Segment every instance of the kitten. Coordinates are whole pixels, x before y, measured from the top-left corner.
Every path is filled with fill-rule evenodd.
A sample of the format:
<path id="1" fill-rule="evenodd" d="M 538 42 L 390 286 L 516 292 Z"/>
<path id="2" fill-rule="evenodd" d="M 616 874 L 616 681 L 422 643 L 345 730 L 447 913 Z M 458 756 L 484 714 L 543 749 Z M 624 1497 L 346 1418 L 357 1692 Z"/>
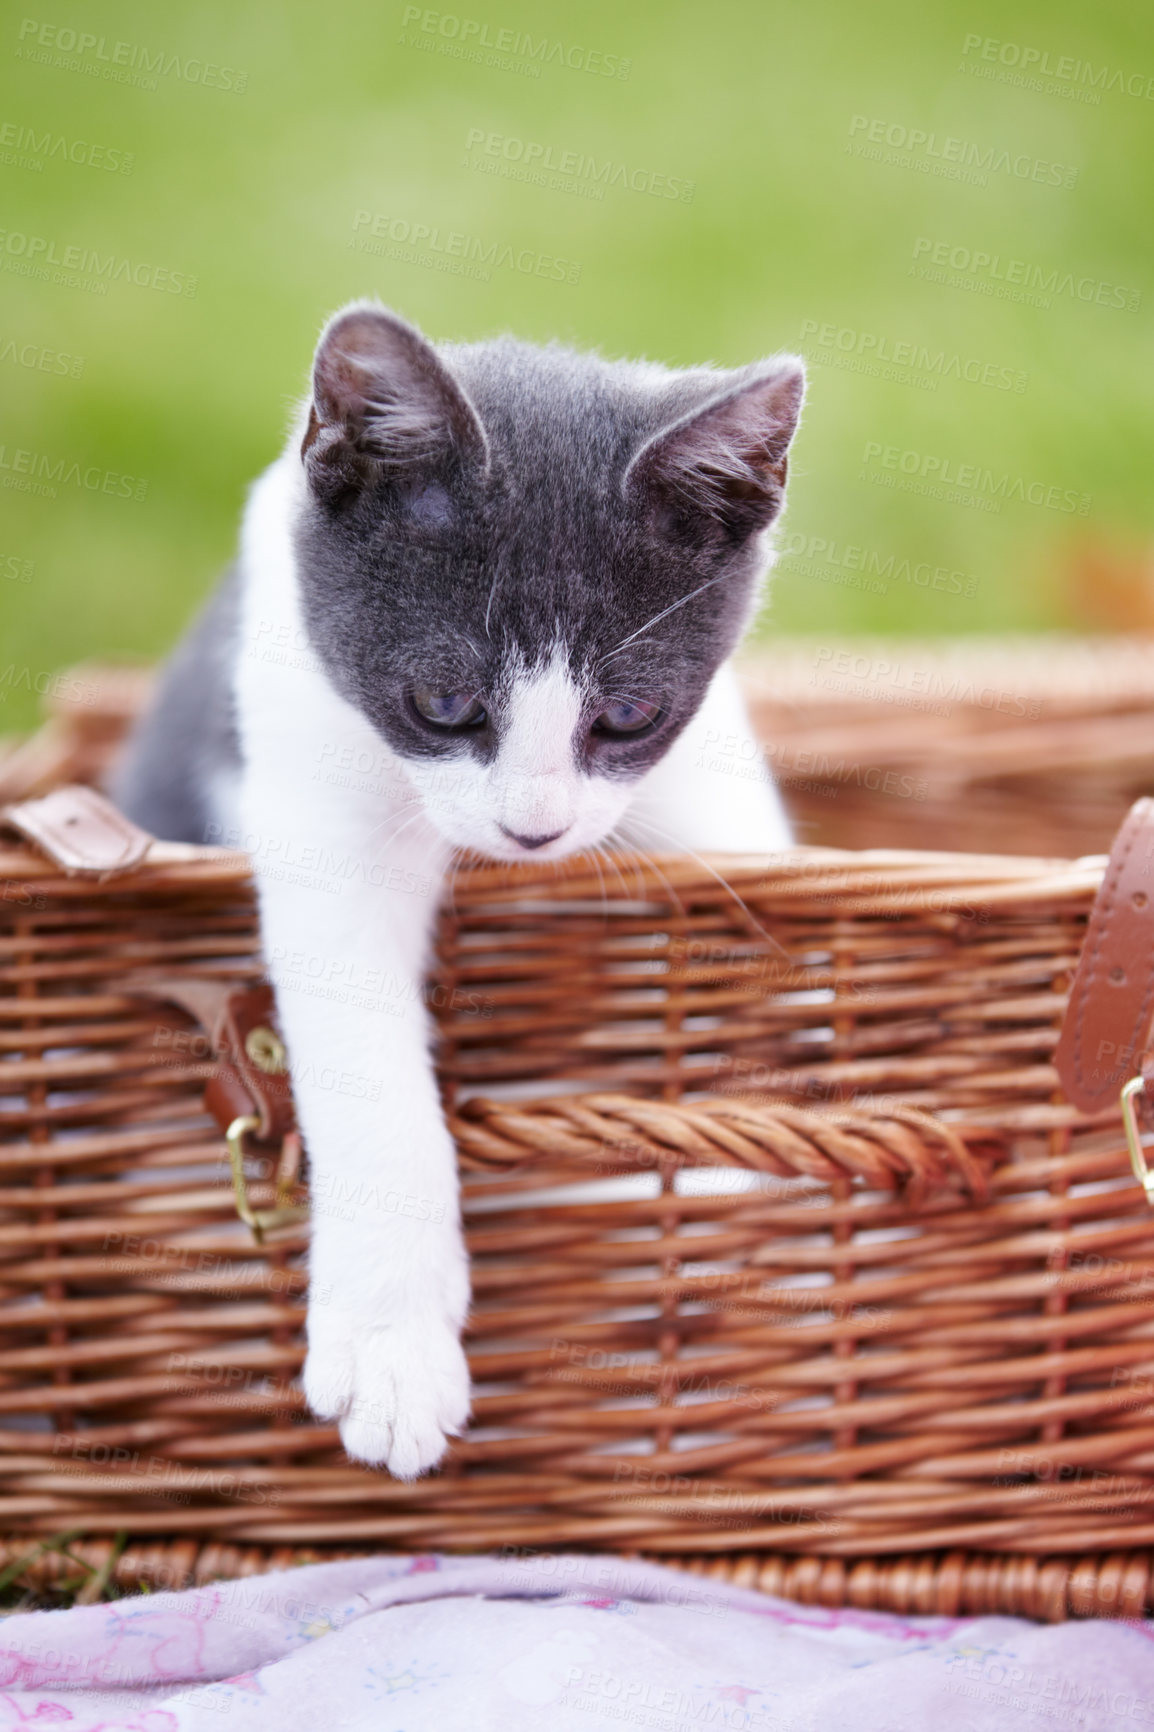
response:
<path id="1" fill-rule="evenodd" d="M 312 392 L 283 453 L 251 491 L 236 566 L 171 662 L 153 708 L 135 735 L 112 790 L 129 816 L 165 838 L 243 845 L 253 855 L 266 960 L 290 1057 L 314 1200 L 304 1393 L 315 1414 L 338 1420 L 348 1454 L 411 1479 L 436 1463 L 469 1414 L 469 1379 L 459 1338 L 470 1298 L 452 1145 L 440 1109 L 422 993 L 439 884 L 457 849 L 504 861 L 552 861 L 614 838 L 660 850 L 774 851 L 790 840 L 772 781 L 719 776 L 703 764 L 707 743 L 751 732 L 728 660 L 753 612 L 805 386 L 801 361 L 786 355 L 728 372 L 625 363 L 507 340 L 435 347 L 387 309 L 358 302 L 330 321 L 316 350 Z M 372 1199 L 359 1209 L 324 1204 L 339 1195 Z"/>

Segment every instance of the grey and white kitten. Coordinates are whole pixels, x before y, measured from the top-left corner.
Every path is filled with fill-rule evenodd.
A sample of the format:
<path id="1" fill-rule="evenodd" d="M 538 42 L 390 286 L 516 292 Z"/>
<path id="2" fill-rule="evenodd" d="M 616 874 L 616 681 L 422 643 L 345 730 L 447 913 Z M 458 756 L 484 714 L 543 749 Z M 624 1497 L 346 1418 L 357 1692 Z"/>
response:
<path id="1" fill-rule="evenodd" d="M 266 960 L 286 1038 L 315 1195 L 304 1393 L 317 1415 L 337 1419 L 348 1453 L 410 1479 L 436 1463 L 469 1414 L 469 1377 L 459 1338 L 470 1298 L 453 1149 L 439 1104 L 422 993 L 439 886 L 458 849 L 504 861 L 553 860 L 615 840 L 662 850 L 772 851 L 790 840 L 772 780 L 711 774 L 704 748 L 751 732 L 728 660 L 755 608 L 805 386 L 801 361 L 785 355 L 732 371 L 625 363 L 507 340 L 435 347 L 389 310 L 360 302 L 331 320 L 316 349 L 311 392 L 283 453 L 252 488 L 237 564 L 176 655 L 113 787 L 128 815 L 165 838 L 240 844 L 254 856 Z"/>

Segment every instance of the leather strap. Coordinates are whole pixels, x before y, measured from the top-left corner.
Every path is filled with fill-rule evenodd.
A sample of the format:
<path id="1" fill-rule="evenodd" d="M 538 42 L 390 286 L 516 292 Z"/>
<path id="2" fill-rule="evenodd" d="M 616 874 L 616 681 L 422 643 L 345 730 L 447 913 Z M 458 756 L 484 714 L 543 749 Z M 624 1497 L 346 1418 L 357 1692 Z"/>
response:
<path id="1" fill-rule="evenodd" d="M 295 1112 L 283 1049 L 275 1028 L 275 1006 L 271 987 L 266 984 L 239 990 L 216 980 L 139 974 L 120 983 L 125 990 L 176 1004 L 202 1026 L 216 1058 L 216 1068 L 205 1089 L 205 1106 L 225 1131 L 238 1116 L 255 1117 L 259 1122 L 251 1134 L 254 1142 L 280 1145 L 295 1126 Z M 106 797 L 90 786 L 66 785 L 43 797 L 0 807 L 0 818 L 33 843 L 67 874 L 103 878 L 130 871 L 146 858 L 154 838 L 126 818 Z"/>
<path id="2" fill-rule="evenodd" d="M 167 977 L 146 972 L 119 979 L 120 989 L 176 1005 L 203 1027 L 216 1059 L 204 1092 L 204 1105 L 226 1136 L 238 1214 L 250 1228 L 258 1244 L 281 1227 L 295 1226 L 309 1213 L 306 1204 L 296 1201 L 303 1151 L 298 1132 L 285 1052 L 274 1023 L 274 997 L 268 983 L 237 991 L 212 978 Z M 0 819 L 37 846 L 66 874 L 101 879 L 132 871 L 146 859 L 154 839 L 122 815 L 112 803 L 92 787 L 71 784 L 41 798 L 0 807 Z M 255 1208 L 250 1200 L 244 1162 L 248 1144 L 275 1154 L 276 1198 L 273 1208 Z"/>
<path id="3" fill-rule="evenodd" d="M 1096 1114 L 1118 1103 L 1120 1089 L 1132 1076 L 1149 1072 L 1148 1083 L 1154 1083 L 1154 1053 L 1151 1048 L 1154 1007 L 1154 799 L 1144 798 L 1135 803 L 1117 835 L 1091 915 L 1054 1061 L 1067 1098 L 1082 1111 Z"/>
<path id="4" fill-rule="evenodd" d="M 224 1128 L 240 1113 L 252 1113 L 261 1121 L 252 1134 L 254 1141 L 280 1143 L 296 1123 L 289 1073 L 274 1026 L 275 1002 L 271 986 L 263 984 L 228 995 L 213 1039 L 221 1061 L 205 1092 L 205 1106 Z M 282 1069 L 270 1069 L 267 1062 L 258 1063 L 256 1055 L 269 1049 L 268 1035 L 280 1049 Z M 247 1097 L 252 1106 L 242 1104 Z"/>
<path id="5" fill-rule="evenodd" d="M 236 990 L 223 982 L 205 979 L 136 975 L 123 983 L 123 990 L 176 1004 L 201 1025 L 213 1051 L 217 1065 L 205 1088 L 204 1106 L 224 1132 L 238 1116 L 254 1116 L 260 1121 L 250 1135 L 253 1142 L 279 1145 L 296 1124 L 288 1068 L 271 1068 L 284 1060 L 275 1026 L 275 1005 L 271 987 L 266 984 Z"/>
<path id="6" fill-rule="evenodd" d="M 66 785 L 40 798 L 0 807 L 0 818 L 39 848 L 69 876 L 103 878 L 131 870 L 145 860 L 154 838 L 126 818 L 108 799 L 93 788 L 82 785 Z"/>
<path id="7" fill-rule="evenodd" d="M 213 1047 L 216 1063 L 205 1089 L 204 1104 L 226 1136 L 237 1214 L 248 1225 L 257 1244 L 265 1244 L 269 1235 L 287 1227 L 296 1232 L 310 1210 L 300 1194 L 303 1145 L 297 1128 L 285 1053 L 272 1021 L 274 1006 L 272 990 L 266 983 L 232 992 L 226 983 L 214 980 L 136 976 L 122 983 L 125 990 L 177 1004 L 200 1024 Z M 245 1170 L 246 1155 L 258 1151 L 271 1155 L 276 1197 L 272 1207 L 254 1207 Z"/>

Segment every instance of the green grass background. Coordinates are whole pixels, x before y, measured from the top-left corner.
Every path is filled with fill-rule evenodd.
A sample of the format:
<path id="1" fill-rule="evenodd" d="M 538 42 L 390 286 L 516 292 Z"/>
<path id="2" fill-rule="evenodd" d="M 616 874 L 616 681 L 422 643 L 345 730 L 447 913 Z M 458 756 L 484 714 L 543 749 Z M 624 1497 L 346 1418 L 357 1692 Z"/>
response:
<path id="1" fill-rule="evenodd" d="M 0 359 L 0 443 L 148 479 L 143 502 L 64 488 L 51 500 L 0 487 L 0 557 L 33 563 L 31 582 L 0 576 L 0 667 L 43 673 L 82 656 L 161 653 L 230 555 L 246 484 L 276 452 L 321 320 L 348 297 L 377 294 L 437 337 L 476 338 L 502 329 L 676 363 L 740 363 L 784 347 L 820 353 L 801 338 L 804 320 L 826 321 L 1026 371 L 1023 395 L 947 380 L 932 392 L 819 364 L 795 457 L 789 529 L 962 571 L 977 580 L 974 596 L 939 594 L 894 580 L 882 596 L 783 570 L 763 631 L 961 633 L 1080 625 L 1069 577 L 1089 548 L 1140 564 L 1150 539 L 1151 294 L 1154 290 L 1154 102 L 1107 90 L 1095 106 L 963 75 L 963 42 L 976 33 L 1154 80 L 1154 18 L 1123 1 L 924 5 L 924 0 L 595 4 L 476 0 L 460 15 L 631 61 L 624 80 L 547 65 L 534 79 L 405 45 L 402 4 L 203 1 L 194 9 L 41 0 L 46 10 L 8 9 L 0 26 L 0 121 L 136 153 L 131 176 L 49 159 L 40 172 L 0 159 L 0 228 L 160 265 L 198 278 L 194 300 L 114 282 L 103 297 L 0 270 L 0 338 L 84 357 L 80 379 L 55 377 Z M 1137 315 L 1060 298 L 1048 311 L 923 282 L 909 274 L 914 242 L 922 234 L 1141 289 Z M 1011 501 L 996 515 L 862 482 L 862 452 L 870 439 L 1092 495 L 1084 518 Z M 479 128 L 695 182 L 691 204 L 610 188 L 600 202 L 474 172 L 464 165 L 466 135 Z M 972 187 L 846 154 L 856 114 L 1065 163 L 1079 171 L 1072 191 L 994 174 Z M 357 252 L 348 244 L 358 208 L 579 262 L 576 286 L 496 268 L 488 283 Z M 22 17 L 230 66 L 248 74 L 242 95 L 164 76 L 153 93 L 22 58 Z M 37 701 L 18 679 L 6 681 L 0 728 L 27 726 Z"/>

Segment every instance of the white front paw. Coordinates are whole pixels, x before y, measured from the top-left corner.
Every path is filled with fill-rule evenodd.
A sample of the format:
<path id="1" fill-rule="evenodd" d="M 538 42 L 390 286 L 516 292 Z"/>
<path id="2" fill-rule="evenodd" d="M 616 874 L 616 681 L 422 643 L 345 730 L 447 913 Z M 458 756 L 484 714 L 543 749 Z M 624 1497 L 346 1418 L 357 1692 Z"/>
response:
<path id="1" fill-rule="evenodd" d="M 469 1375 L 467 1362 L 456 1331 L 446 1322 L 402 1318 L 391 1324 L 351 1323 L 343 1333 L 326 1326 L 315 1332 L 310 1316 L 310 1345 L 303 1378 L 306 1401 L 319 1417 L 339 1420 L 342 1442 L 350 1457 L 375 1465 L 384 1465 L 396 1478 L 412 1480 L 440 1461 L 450 1437 L 461 1434 L 469 1414 Z"/>

